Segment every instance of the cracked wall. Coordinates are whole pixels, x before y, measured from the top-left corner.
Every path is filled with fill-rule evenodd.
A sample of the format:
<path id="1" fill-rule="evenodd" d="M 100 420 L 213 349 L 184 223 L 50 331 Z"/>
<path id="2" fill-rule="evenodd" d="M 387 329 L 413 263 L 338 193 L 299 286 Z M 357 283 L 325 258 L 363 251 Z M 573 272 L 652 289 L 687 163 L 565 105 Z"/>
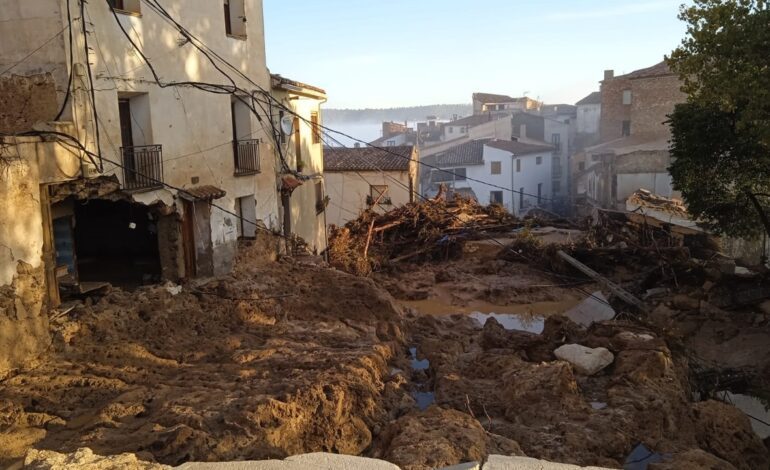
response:
<path id="1" fill-rule="evenodd" d="M 40 196 L 39 176 L 36 165 L 30 165 L 26 160 L 13 160 L 0 167 L 0 219 L 0 378 L 16 369 L 30 365 L 41 356 L 50 343 L 46 302 L 46 285 L 43 260 L 43 225 Z"/>

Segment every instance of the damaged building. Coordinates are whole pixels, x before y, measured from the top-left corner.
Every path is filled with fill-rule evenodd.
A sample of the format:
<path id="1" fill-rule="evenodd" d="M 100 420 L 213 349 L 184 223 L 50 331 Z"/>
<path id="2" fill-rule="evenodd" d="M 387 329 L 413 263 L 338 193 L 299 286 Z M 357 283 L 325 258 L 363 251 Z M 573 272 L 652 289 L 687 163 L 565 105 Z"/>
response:
<path id="1" fill-rule="evenodd" d="M 72 0 L 5 1 L 0 52 L 0 193 L 0 288 L 11 300 L 0 306 L 0 345 L 0 375 L 38 355 L 48 345 L 47 312 L 64 298 L 110 285 L 131 289 L 141 285 L 226 274 L 233 268 L 239 239 L 256 237 L 263 232 L 281 232 L 287 220 L 297 229 L 289 232 L 307 238 L 315 251 L 325 250 L 325 225 L 318 210 L 324 197 L 312 180 L 291 200 L 290 217 L 281 217 L 282 181 L 298 173 L 297 162 L 288 165 L 280 148 L 289 137 L 275 131 L 280 121 L 265 58 L 262 0 L 226 1 L 224 14 L 220 4 L 206 3 L 166 2 L 165 9 L 139 1 L 84 2 Z M 308 134 L 300 137 L 314 174 L 322 174 L 322 146 Z M 326 95 L 313 88 L 307 120 L 317 119 Z M 204 26 L 199 18 L 212 19 Z"/>

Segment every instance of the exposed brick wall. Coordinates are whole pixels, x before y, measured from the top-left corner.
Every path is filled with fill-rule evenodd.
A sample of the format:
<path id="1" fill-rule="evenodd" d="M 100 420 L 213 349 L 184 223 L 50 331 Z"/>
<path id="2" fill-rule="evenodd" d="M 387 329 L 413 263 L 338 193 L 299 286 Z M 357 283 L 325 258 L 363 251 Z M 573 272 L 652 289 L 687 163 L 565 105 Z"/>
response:
<path id="1" fill-rule="evenodd" d="M 619 77 L 603 81 L 601 86 L 602 100 L 602 105 L 600 127 L 601 142 L 605 142 L 617 139 L 622 137 L 622 121 L 631 120 L 631 105 L 623 105 L 622 101 L 623 91 L 632 88 L 631 81 Z"/>
<path id="2" fill-rule="evenodd" d="M 669 128 L 664 122 L 668 120 L 668 115 L 672 113 L 676 104 L 686 101 L 686 95 L 680 91 L 681 84 L 677 76 L 670 75 L 661 77 L 638 79 L 632 80 L 633 99 L 631 108 L 632 134 L 650 134 L 669 133 Z"/>
<path id="3" fill-rule="evenodd" d="M 0 132 L 9 133 L 17 133 L 31 130 L 34 124 L 41 121 L 50 121 L 54 119 L 58 111 L 58 104 L 54 79 L 51 74 L 41 74 L 43 75 L 0 77 Z"/>
<path id="4" fill-rule="evenodd" d="M 623 121 L 631 121 L 631 135 L 665 135 L 669 133 L 668 126 L 664 124 L 675 105 L 685 101 L 686 97 L 680 90 L 680 83 L 678 77 L 670 75 L 656 77 L 628 79 L 619 77 L 603 81 L 601 89 L 602 93 L 602 111 L 600 129 L 601 141 L 606 142 L 617 139 L 622 137 Z M 632 90 L 632 100 L 630 105 L 623 105 L 623 90 Z"/>

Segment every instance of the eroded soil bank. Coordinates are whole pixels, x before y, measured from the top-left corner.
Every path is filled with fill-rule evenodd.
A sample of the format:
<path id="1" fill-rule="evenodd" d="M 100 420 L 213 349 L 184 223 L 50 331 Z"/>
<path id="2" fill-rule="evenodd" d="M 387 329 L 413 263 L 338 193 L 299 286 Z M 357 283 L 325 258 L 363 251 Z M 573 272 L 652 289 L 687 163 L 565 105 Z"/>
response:
<path id="1" fill-rule="evenodd" d="M 770 361 L 759 348 L 754 360 L 738 361 L 740 337 L 770 338 L 766 320 L 747 315 L 743 324 L 719 310 L 704 315 L 698 286 L 685 294 L 692 302 L 669 295 L 658 300 L 661 308 L 645 322 L 625 316 L 584 329 L 561 315 L 600 288 L 579 279 L 556 278 L 537 265 L 499 259 L 499 245 L 481 242 L 466 244 L 462 258 L 433 264 L 409 265 L 367 278 L 351 276 L 308 259 L 256 264 L 246 249 L 235 273 L 228 278 L 183 287 L 181 293 L 159 286 L 128 293 L 115 290 L 90 300 L 53 320 L 55 341 L 45 363 L 35 370 L 22 372 L 2 384 L 0 397 L 0 467 L 21 458 L 30 447 L 67 452 L 86 446 L 101 455 L 135 453 L 141 460 L 174 465 L 189 461 L 259 460 L 317 451 L 327 451 L 382 458 L 410 470 L 434 468 L 485 458 L 489 454 L 522 455 L 568 463 L 620 468 L 638 444 L 669 459 L 649 469 L 761 469 L 770 466 L 768 448 L 752 430 L 749 419 L 736 408 L 713 400 L 697 400 L 698 384 L 692 370 L 703 371 L 702 357 L 710 357 L 713 372 L 723 370 L 727 361 L 757 382 Z M 580 376 L 570 364 L 556 359 L 554 349 L 572 343 L 609 349 L 614 355 L 613 364 L 594 376 Z M 537 333 L 507 330 L 493 318 L 482 325 L 468 314 L 472 312 L 531 314 Z M 429 395 L 429 404 L 421 411 L 416 392 Z"/>

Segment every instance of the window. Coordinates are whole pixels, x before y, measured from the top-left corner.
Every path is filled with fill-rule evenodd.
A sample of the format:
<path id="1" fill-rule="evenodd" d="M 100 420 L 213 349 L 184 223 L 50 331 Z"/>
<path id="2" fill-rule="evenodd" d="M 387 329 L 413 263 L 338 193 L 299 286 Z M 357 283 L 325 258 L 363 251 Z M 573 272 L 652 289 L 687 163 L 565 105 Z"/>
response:
<path id="1" fill-rule="evenodd" d="M 632 91 L 630 90 L 624 90 L 623 93 L 622 97 L 622 101 L 623 105 L 631 105 L 632 103 Z"/>
<path id="2" fill-rule="evenodd" d="M 390 147 L 395 147 L 396 145 L 396 144 L 395 140 L 388 140 L 386 143 L 387 146 Z"/>
<path id="3" fill-rule="evenodd" d="M 554 195 L 561 192 L 561 181 L 559 180 L 553 180 L 552 183 Z"/>
<path id="4" fill-rule="evenodd" d="M 392 205 L 391 197 L 390 199 L 388 192 L 389 187 L 386 185 L 370 185 L 370 194 L 367 199 L 367 203 L 369 206 L 378 205 L 380 206 L 385 205 Z"/>
<path id="5" fill-rule="evenodd" d="M 543 157 L 539 156 L 537 157 L 536 158 L 536 165 L 541 165 L 543 162 Z"/>
<path id="6" fill-rule="evenodd" d="M 293 123 L 293 129 L 295 149 L 295 156 L 297 164 L 297 170 L 301 172 L 300 167 L 302 160 L 302 147 L 301 136 L 300 121 L 299 117 L 295 116 Z"/>
<path id="7" fill-rule="evenodd" d="M 116 11 L 124 13 L 131 13 L 138 14 L 141 12 L 140 7 L 140 0 L 107 0 L 108 5 L 115 9 Z"/>
<path id="8" fill-rule="evenodd" d="M 323 213 L 326 207 L 326 201 L 324 196 L 323 185 L 322 181 L 315 182 L 316 213 L 319 214 Z"/>
<path id="9" fill-rule="evenodd" d="M 451 170 L 454 174 L 454 180 L 457 181 L 465 181 L 467 177 L 467 169 L 465 168 L 456 168 L 452 170 Z"/>
<path id="10" fill-rule="evenodd" d="M 552 134 L 552 143 L 555 148 L 555 151 L 559 152 L 560 150 L 561 152 L 561 135 L 559 134 Z"/>
<path id="11" fill-rule="evenodd" d="M 516 172 L 521 172 L 521 161 L 522 160 L 518 159 L 516 161 Z"/>
<path id="12" fill-rule="evenodd" d="M 540 205 L 542 200 L 542 195 L 543 183 L 539 183 L 538 185 L 537 192 L 537 201 L 538 205 Z"/>
<path id="13" fill-rule="evenodd" d="M 490 204 L 498 204 L 502 205 L 503 203 L 503 192 L 501 191 L 491 191 L 490 194 Z"/>
<path id="14" fill-rule="evenodd" d="M 224 12 L 225 30 L 227 35 L 239 38 L 246 38 L 246 32 L 245 0 L 223 0 L 224 6 Z"/>
<path id="15" fill-rule="evenodd" d="M 465 134 L 467 132 L 467 128 L 465 127 L 461 127 L 460 129 L 460 133 Z"/>
<path id="16" fill-rule="evenodd" d="M 522 186 L 519 191 L 519 208 L 522 209 L 524 208 L 524 189 Z"/>
<path id="17" fill-rule="evenodd" d="M 491 162 L 491 174 L 494 175 L 499 175 L 502 173 L 501 162 L 497 161 L 495 162 Z"/>
<path id="18" fill-rule="evenodd" d="M 578 166 L 579 171 L 584 171 L 585 169 L 585 162 L 580 162 L 579 161 Z"/>
<path id="19" fill-rule="evenodd" d="M 630 136 L 631 134 L 631 121 L 623 121 L 622 124 L 622 136 Z"/>
<path id="20" fill-rule="evenodd" d="M 448 127 L 449 134 L 453 134 L 454 132 L 454 127 L 450 127 L 452 126 Z"/>
<path id="21" fill-rule="evenodd" d="M 312 144 L 321 144 L 321 134 L 319 118 L 319 114 L 316 112 L 312 112 L 311 115 L 312 140 Z"/>
<path id="22" fill-rule="evenodd" d="M 562 176 L 561 157 L 559 156 L 556 156 L 552 157 L 552 176 L 556 178 L 560 178 Z"/>
<path id="23" fill-rule="evenodd" d="M 253 239 L 256 235 L 257 220 L 256 211 L 256 200 L 254 195 L 236 198 L 236 212 L 238 216 L 237 224 L 238 234 L 239 238 Z"/>

